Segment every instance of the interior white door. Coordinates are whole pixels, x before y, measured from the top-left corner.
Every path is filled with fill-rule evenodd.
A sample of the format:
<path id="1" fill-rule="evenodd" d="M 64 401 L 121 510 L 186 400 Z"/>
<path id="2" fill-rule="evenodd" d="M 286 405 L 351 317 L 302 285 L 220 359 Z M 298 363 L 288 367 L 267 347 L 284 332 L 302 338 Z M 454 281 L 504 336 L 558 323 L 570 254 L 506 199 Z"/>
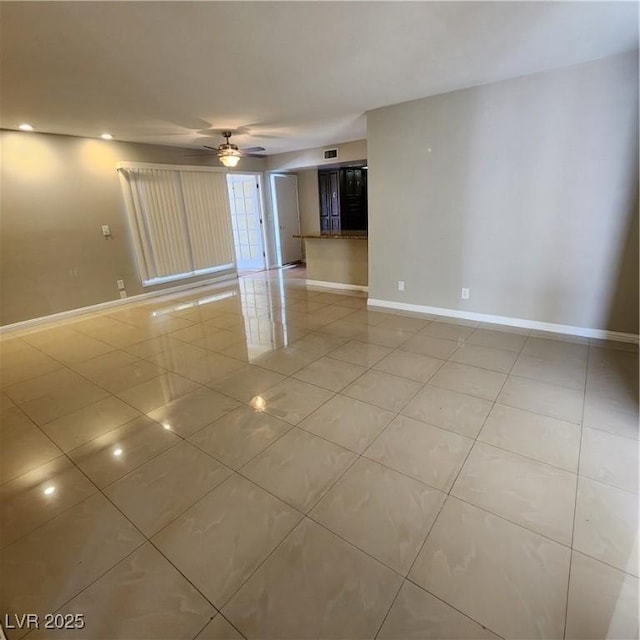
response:
<path id="1" fill-rule="evenodd" d="M 300 238 L 294 238 L 293 234 L 300 234 L 300 226 L 298 198 L 297 176 L 288 174 L 271 174 L 271 184 L 279 249 L 280 261 L 281 265 L 292 263 L 302 259 L 302 242 Z"/>
<path id="2" fill-rule="evenodd" d="M 262 235 L 262 218 L 258 176 L 251 174 L 228 174 L 227 179 L 237 265 L 237 269 L 265 269 L 265 260 Z"/>

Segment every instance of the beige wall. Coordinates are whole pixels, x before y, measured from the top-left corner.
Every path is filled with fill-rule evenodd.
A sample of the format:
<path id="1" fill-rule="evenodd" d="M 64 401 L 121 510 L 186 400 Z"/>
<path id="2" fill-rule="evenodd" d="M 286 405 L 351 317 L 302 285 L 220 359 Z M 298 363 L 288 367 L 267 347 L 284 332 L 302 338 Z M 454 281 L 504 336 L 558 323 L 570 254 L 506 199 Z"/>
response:
<path id="1" fill-rule="evenodd" d="M 367 286 L 368 276 L 368 255 L 366 239 L 305 239 L 307 262 L 307 279 L 328 282 Z"/>
<path id="2" fill-rule="evenodd" d="M 320 233 L 318 171 L 314 169 L 313 170 L 298 171 L 298 192 L 300 215 L 300 224 L 302 233 Z"/>
<path id="3" fill-rule="evenodd" d="M 267 158 L 267 167 L 269 171 L 275 171 L 296 170 L 306 168 L 313 168 L 347 162 L 365 160 L 367 159 L 367 140 L 357 141 L 331 145 L 273 155 Z M 323 148 L 338 148 L 339 158 L 330 160 L 324 160 L 323 155 Z"/>
<path id="4" fill-rule="evenodd" d="M 1 148 L 0 255 L 1 286 L 0 324 L 4 325 L 120 298 L 115 280 L 124 279 L 129 297 L 163 287 L 142 287 L 131 248 L 115 162 L 123 160 L 177 164 L 219 164 L 214 157 L 202 160 L 184 157 L 194 150 L 43 134 L 2 131 L 0 139 Z M 241 162 L 244 170 L 263 171 L 266 161 L 245 159 Z M 103 238 L 100 227 L 106 224 L 111 226 L 112 240 Z M 165 288 L 190 281 L 167 284 Z"/>
<path id="5" fill-rule="evenodd" d="M 629 333 L 638 333 L 638 52 L 442 95 L 368 112 L 369 218 L 369 294 L 371 298 Z M 471 288 L 470 300 L 460 300 L 461 287 Z M 406 282 L 405 292 L 397 291 L 398 279 Z"/>

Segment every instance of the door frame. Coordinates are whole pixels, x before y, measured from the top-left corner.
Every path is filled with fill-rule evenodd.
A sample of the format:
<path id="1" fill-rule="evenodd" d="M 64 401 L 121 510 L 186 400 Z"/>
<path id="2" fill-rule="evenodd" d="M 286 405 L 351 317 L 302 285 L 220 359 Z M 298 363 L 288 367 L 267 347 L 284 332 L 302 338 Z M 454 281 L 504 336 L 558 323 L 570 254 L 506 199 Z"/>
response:
<path id="1" fill-rule="evenodd" d="M 227 171 L 228 174 L 237 175 L 250 175 L 256 177 L 258 185 L 259 197 L 260 217 L 262 221 L 260 225 L 260 230 L 264 256 L 264 270 L 268 270 L 271 260 L 271 247 L 268 241 L 266 230 L 266 225 L 269 217 L 265 199 L 264 188 L 264 173 L 257 171 L 249 171 L 240 170 L 236 171 Z"/>
<path id="2" fill-rule="evenodd" d="M 300 209 L 298 188 L 297 173 L 293 172 L 274 171 L 269 173 L 269 181 L 273 219 L 274 241 L 277 260 L 277 266 L 283 267 L 279 218 L 275 185 L 275 177 L 296 177 L 296 190 L 298 233 L 301 233 Z M 302 239 L 300 239 L 301 252 L 302 257 Z"/>

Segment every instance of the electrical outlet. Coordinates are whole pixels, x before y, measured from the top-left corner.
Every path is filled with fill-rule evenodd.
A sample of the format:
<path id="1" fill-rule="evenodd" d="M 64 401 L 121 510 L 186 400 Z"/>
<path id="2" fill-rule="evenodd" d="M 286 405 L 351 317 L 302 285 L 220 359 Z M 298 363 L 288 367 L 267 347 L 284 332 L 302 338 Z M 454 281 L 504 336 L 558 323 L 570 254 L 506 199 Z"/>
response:
<path id="1" fill-rule="evenodd" d="M 125 285 L 123 279 L 122 281 L 121 279 L 116 281 L 117 287 L 119 290 L 123 290 L 125 289 Z"/>
<path id="2" fill-rule="evenodd" d="M 470 295 L 470 289 L 468 288 L 462 288 L 461 293 L 461 299 L 469 299 Z"/>
<path id="3" fill-rule="evenodd" d="M 125 299 L 123 298 L 127 298 L 127 294 L 126 291 L 122 290 L 120 292 L 120 298 Z"/>
<path id="4" fill-rule="evenodd" d="M 102 233 L 104 237 L 110 237 L 111 235 L 111 233 L 109 225 L 104 225 L 100 228 L 102 228 Z"/>
<path id="5" fill-rule="evenodd" d="M 405 289 L 405 282 L 401 280 L 399 280 L 398 283 L 398 290 L 400 291 L 404 291 Z"/>

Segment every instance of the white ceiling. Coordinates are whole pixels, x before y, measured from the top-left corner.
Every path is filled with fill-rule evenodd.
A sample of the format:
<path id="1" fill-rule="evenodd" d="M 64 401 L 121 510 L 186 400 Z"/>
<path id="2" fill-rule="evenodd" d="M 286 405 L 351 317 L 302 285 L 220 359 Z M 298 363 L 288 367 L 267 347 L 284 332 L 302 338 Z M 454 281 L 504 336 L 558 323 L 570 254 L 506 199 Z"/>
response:
<path id="1" fill-rule="evenodd" d="M 638 48 L 638 4 L 628 2 L 342 2 L 0 2 L 2 69 L 1 127 L 14 130 L 20 122 L 31 122 L 39 131 L 95 137 L 107 130 L 122 140 L 196 147 L 223 141 L 215 133 L 221 129 L 240 130 L 234 141 L 243 146 L 263 145 L 269 154 L 365 138 L 367 110 L 439 93 L 577 63 Z"/>

